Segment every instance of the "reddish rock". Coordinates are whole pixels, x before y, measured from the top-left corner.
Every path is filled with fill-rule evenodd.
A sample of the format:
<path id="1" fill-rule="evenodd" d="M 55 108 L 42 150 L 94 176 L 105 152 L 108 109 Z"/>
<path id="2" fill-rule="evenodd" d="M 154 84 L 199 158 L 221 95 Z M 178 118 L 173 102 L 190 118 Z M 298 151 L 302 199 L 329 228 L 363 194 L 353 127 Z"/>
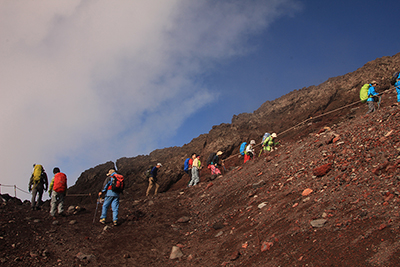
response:
<path id="1" fill-rule="evenodd" d="M 340 136 L 335 136 L 337 137 L 333 138 L 332 142 L 335 143 L 340 140 Z"/>
<path id="2" fill-rule="evenodd" d="M 303 189 L 302 196 L 306 196 L 310 195 L 313 191 L 312 189 L 308 188 L 304 190 Z"/>
<path id="3" fill-rule="evenodd" d="M 261 246 L 261 251 L 263 252 L 268 250 L 273 246 L 273 242 L 266 242 L 264 241 Z"/>
<path id="4" fill-rule="evenodd" d="M 379 226 L 379 230 L 382 230 L 386 228 L 388 226 L 386 224 L 382 224 Z"/>
<path id="5" fill-rule="evenodd" d="M 316 177 L 321 177 L 325 175 L 331 170 L 332 166 L 332 164 L 330 163 L 326 164 L 325 164 L 314 169 L 313 170 L 313 175 L 318 176 Z"/>
<path id="6" fill-rule="evenodd" d="M 232 253 L 230 257 L 230 260 L 233 261 L 239 258 L 240 254 L 240 252 L 238 251 L 236 251 Z"/>

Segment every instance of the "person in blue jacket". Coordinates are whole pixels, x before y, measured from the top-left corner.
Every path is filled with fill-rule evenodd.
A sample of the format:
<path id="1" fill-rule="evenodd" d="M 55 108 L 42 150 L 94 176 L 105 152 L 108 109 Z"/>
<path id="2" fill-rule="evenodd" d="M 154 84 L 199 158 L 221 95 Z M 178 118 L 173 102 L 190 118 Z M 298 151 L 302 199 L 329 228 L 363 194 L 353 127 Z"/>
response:
<path id="1" fill-rule="evenodd" d="M 112 179 L 117 179 L 113 177 L 112 176 L 117 172 L 113 169 L 110 169 L 105 180 L 103 184 L 103 188 L 101 192 L 99 192 L 99 196 L 103 193 L 105 193 L 105 197 L 104 202 L 102 208 L 102 212 L 100 218 L 100 223 L 105 224 L 108 207 L 111 205 L 113 217 L 113 223 L 115 226 L 118 225 L 118 216 L 119 202 L 120 194 L 112 190 Z"/>
<path id="2" fill-rule="evenodd" d="M 399 104 L 400 100 L 400 72 L 398 76 L 399 77 L 397 77 L 395 85 L 394 85 L 396 89 L 397 93 L 397 101 Z"/>
<path id="3" fill-rule="evenodd" d="M 368 110 L 366 114 L 370 113 L 375 111 L 375 106 L 374 104 L 375 100 L 374 96 L 376 96 L 379 94 L 375 91 L 375 87 L 379 84 L 375 81 L 372 81 L 370 84 L 368 91 L 368 97 L 367 102 L 368 106 Z"/>
<path id="4" fill-rule="evenodd" d="M 163 164 L 159 163 L 158 162 L 156 166 L 152 168 L 149 179 L 149 184 L 148 188 L 146 192 L 146 196 L 148 196 L 153 185 L 155 185 L 155 190 L 154 195 L 158 195 L 157 194 L 159 188 L 159 184 L 157 182 L 157 173 L 159 168 L 163 166 L 161 165 Z"/>

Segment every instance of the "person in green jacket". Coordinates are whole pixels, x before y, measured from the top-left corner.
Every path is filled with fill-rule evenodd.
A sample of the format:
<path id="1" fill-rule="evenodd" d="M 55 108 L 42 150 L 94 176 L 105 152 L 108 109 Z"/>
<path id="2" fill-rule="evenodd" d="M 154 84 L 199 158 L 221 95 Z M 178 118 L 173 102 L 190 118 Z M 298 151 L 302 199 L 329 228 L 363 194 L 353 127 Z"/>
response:
<path id="1" fill-rule="evenodd" d="M 262 148 L 264 152 L 268 152 L 273 151 L 274 141 L 274 140 L 277 136 L 277 134 L 276 133 L 272 133 L 269 137 L 266 138 L 262 144 Z"/>

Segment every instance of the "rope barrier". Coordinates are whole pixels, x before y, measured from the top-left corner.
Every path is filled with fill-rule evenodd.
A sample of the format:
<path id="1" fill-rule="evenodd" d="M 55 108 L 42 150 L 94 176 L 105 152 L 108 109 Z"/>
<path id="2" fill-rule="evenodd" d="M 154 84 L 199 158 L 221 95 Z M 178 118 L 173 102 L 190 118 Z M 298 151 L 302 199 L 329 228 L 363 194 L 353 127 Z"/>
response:
<path id="1" fill-rule="evenodd" d="M 363 103 L 362 101 L 357 101 L 352 103 L 341 107 L 322 114 L 318 115 L 314 117 L 311 117 L 289 128 L 278 134 L 278 136 L 283 134 L 305 123 L 314 119 L 319 118 L 346 108 L 353 106 L 353 105 Z M 240 155 L 240 153 L 236 153 L 223 160 L 223 162 L 233 157 Z M 388 91 L 393 89 L 390 88 L 386 90 L 375 96 L 380 96 L 386 93 Z M 257 144 L 253 147 L 261 146 L 263 144 Z"/>
<path id="2" fill-rule="evenodd" d="M 1 187 L 9 187 L 14 188 L 14 196 L 17 197 L 16 195 L 16 191 L 17 189 L 22 192 L 30 195 L 31 193 L 24 190 L 20 188 L 15 185 L 6 185 L 0 184 L 0 195 L 1 193 Z M 70 196 L 74 197 L 79 196 L 92 196 L 92 194 L 90 193 L 86 194 L 68 194 L 65 196 Z"/>

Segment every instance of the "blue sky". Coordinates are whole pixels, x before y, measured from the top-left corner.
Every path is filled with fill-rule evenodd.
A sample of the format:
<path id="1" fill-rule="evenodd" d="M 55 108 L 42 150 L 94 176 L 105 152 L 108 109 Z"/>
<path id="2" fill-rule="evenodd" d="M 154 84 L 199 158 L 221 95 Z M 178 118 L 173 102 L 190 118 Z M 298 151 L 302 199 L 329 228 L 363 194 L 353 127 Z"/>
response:
<path id="1" fill-rule="evenodd" d="M 73 185 L 81 172 L 104 162 L 149 153 L 155 149 L 173 146 L 181 146 L 201 134 L 208 132 L 213 125 L 230 122 L 233 115 L 256 110 L 265 101 L 275 99 L 291 91 L 312 85 L 317 85 L 332 77 L 352 72 L 367 62 L 383 56 L 391 56 L 399 52 L 399 37 L 395 33 L 400 25 L 400 18 L 392 11 L 400 9 L 400 1 L 303 1 L 299 0 L 205 1 L 170 0 L 101 2 L 76 0 L 42 1 L 40 6 L 33 2 L 0 0 L 0 80 L 2 84 L 0 146 L 0 166 L 3 171 L 0 184 L 17 186 L 26 190 L 33 163 L 43 164 L 51 178 L 51 171 L 56 165 L 67 174 L 69 186 Z M 17 197 L 27 199 L 30 195 L 18 192 Z M 1 193 L 14 193 L 2 186 Z"/>

